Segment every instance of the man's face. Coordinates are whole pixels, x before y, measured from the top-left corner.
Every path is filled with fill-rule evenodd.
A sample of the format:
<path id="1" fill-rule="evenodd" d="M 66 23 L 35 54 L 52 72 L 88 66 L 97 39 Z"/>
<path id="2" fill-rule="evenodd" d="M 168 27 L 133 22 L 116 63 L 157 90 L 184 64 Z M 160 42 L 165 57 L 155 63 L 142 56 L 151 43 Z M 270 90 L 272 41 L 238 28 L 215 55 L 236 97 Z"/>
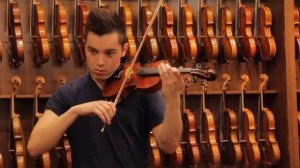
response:
<path id="1" fill-rule="evenodd" d="M 100 36 L 92 32 L 89 32 L 86 39 L 86 43 L 85 48 L 87 65 L 92 76 L 99 84 L 101 84 L 113 74 L 119 66 L 120 65 L 121 57 L 124 57 L 126 53 L 127 47 L 128 49 L 128 44 L 126 44 L 122 47 L 119 42 L 119 36 L 120 36 L 118 32 L 114 32 Z"/>

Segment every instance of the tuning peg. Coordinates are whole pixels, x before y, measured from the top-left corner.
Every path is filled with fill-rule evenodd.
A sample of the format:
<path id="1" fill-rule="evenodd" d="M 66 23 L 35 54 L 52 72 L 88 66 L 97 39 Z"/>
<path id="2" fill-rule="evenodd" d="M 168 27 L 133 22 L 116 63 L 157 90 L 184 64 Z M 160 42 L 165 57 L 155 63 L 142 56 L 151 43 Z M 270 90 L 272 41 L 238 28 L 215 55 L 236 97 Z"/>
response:
<path id="1" fill-rule="evenodd" d="M 197 69 L 201 69 L 202 67 L 203 66 L 199 63 L 197 63 L 196 66 Z"/>
<path id="2" fill-rule="evenodd" d="M 196 83 L 197 82 L 197 78 L 198 77 L 194 76 L 191 78 L 191 82 Z"/>
<path id="3" fill-rule="evenodd" d="M 211 69 L 207 66 L 205 66 L 205 70 Z"/>

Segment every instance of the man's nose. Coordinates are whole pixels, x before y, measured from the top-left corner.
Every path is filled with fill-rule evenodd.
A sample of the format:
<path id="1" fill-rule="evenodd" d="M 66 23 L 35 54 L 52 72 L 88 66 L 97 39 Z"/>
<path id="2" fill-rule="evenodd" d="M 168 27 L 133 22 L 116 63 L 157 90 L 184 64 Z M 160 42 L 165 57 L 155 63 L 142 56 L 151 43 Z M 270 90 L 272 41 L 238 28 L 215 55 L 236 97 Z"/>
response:
<path id="1" fill-rule="evenodd" d="M 101 66 L 105 64 L 105 59 L 103 54 L 99 54 L 97 61 L 97 63 L 100 67 Z"/>

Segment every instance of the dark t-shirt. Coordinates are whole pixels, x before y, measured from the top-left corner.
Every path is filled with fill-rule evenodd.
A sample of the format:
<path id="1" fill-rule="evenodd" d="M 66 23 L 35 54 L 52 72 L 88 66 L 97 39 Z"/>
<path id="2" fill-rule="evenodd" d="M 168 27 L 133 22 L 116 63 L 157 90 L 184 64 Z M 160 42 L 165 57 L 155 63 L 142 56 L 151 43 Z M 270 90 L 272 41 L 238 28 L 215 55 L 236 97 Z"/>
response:
<path id="1" fill-rule="evenodd" d="M 149 93 L 142 93 L 136 90 L 134 90 L 125 98 L 120 101 L 117 105 L 117 110 L 116 115 L 113 119 L 111 125 L 107 126 L 103 133 L 100 131 L 103 125 L 103 123 L 98 116 L 84 116 L 79 118 L 68 128 L 67 133 L 72 152 L 72 157 L 73 167 L 78 168 L 98 168 L 102 167 L 106 168 L 123 167 L 147 167 L 149 162 L 149 131 L 163 121 L 165 107 L 161 92 Z M 88 74 L 58 88 L 49 99 L 46 105 L 46 109 L 50 109 L 58 115 L 60 115 L 67 111 L 72 106 L 87 102 L 104 99 L 101 93 L 101 90 L 93 80 L 89 74 Z"/>

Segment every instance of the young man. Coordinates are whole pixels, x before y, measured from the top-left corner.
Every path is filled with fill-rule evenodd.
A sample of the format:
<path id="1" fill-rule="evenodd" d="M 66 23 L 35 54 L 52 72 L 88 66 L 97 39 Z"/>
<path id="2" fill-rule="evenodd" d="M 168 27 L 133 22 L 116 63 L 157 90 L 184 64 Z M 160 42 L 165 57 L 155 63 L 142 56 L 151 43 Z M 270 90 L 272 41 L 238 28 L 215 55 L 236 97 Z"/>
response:
<path id="1" fill-rule="evenodd" d="M 30 156 L 37 156 L 49 150 L 54 147 L 66 131 L 68 137 L 72 152 L 73 167 L 79 168 L 120 167 L 147 167 L 149 162 L 149 133 L 152 131 L 161 149 L 167 153 L 173 153 L 178 145 L 182 129 L 182 124 L 180 110 L 180 94 L 184 86 L 183 79 L 178 70 L 166 64 L 162 64 L 158 67 L 162 84 L 161 91 L 153 93 L 143 93 L 135 89 L 119 102 L 115 107 L 112 102 L 105 100 L 101 93 L 107 79 L 111 77 L 118 68 L 128 48 L 126 41 L 125 25 L 118 16 L 101 9 L 95 9 L 90 12 L 86 26 L 85 39 L 86 37 L 86 59 L 89 73 L 69 83 L 64 85 L 54 92 L 46 104 L 46 109 L 43 116 L 33 129 L 27 146 Z M 108 124 L 103 132 L 100 131 L 104 124 Z"/>

